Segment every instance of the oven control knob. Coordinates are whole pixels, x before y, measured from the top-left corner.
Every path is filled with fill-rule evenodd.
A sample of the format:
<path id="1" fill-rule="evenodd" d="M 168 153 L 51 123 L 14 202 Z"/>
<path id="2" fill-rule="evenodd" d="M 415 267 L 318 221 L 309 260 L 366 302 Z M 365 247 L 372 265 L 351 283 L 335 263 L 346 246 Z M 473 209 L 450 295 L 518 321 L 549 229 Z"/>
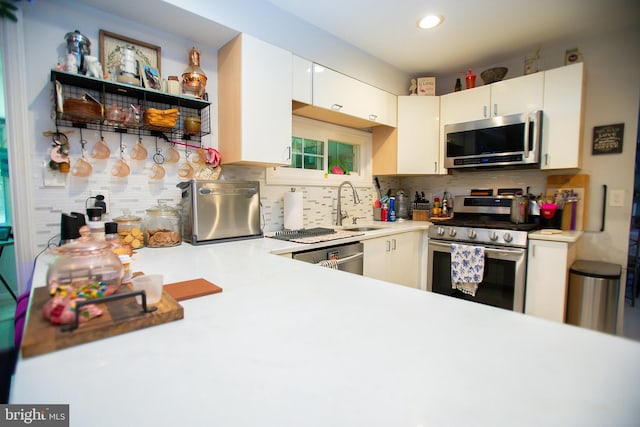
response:
<path id="1" fill-rule="evenodd" d="M 468 238 L 473 239 L 475 239 L 477 236 L 476 230 L 470 229 L 467 234 L 468 234 Z"/>
<path id="2" fill-rule="evenodd" d="M 437 235 L 439 236 L 443 236 L 445 233 L 445 231 L 443 227 L 438 227 L 436 231 Z"/>
<path id="3" fill-rule="evenodd" d="M 448 233 L 450 237 L 455 237 L 457 233 L 457 230 L 455 228 L 451 228 Z"/>
<path id="4" fill-rule="evenodd" d="M 513 235 L 512 237 L 511 233 L 505 233 L 503 237 L 504 241 L 508 243 L 512 241 L 513 239 Z"/>
<path id="5" fill-rule="evenodd" d="M 496 241 L 498 238 L 498 234 L 494 231 L 492 232 L 491 233 L 489 237 L 491 241 Z"/>

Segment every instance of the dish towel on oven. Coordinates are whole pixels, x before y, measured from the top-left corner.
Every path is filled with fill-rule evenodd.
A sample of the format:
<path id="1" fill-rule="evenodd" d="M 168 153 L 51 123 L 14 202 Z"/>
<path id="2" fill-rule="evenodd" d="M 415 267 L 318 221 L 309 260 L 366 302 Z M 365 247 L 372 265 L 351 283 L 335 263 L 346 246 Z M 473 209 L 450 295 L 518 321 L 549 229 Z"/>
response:
<path id="1" fill-rule="evenodd" d="M 468 295 L 475 296 L 479 284 L 483 279 L 485 253 L 483 247 L 457 244 L 451 244 L 451 270 L 452 288 L 457 289 Z"/>

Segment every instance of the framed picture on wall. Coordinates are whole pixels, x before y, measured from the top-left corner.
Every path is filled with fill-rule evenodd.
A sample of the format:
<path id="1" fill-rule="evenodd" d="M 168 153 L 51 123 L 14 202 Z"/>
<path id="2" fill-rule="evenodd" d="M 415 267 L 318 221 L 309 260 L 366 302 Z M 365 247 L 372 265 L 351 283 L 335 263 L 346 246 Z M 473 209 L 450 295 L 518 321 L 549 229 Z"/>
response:
<path id="1" fill-rule="evenodd" d="M 607 154 L 622 153 L 623 143 L 624 123 L 616 124 L 593 127 L 592 155 Z"/>
<path id="2" fill-rule="evenodd" d="M 104 67 L 105 72 L 111 75 L 115 73 L 115 80 L 121 81 L 127 83 L 135 84 L 136 79 L 139 86 L 142 82 L 139 73 L 139 65 L 140 63 L 156 70 L 159 76 L 161 73 L 161 47 L 110 32 L 101 29 L 99 32 L 100 56 L 100 60 Z"/>

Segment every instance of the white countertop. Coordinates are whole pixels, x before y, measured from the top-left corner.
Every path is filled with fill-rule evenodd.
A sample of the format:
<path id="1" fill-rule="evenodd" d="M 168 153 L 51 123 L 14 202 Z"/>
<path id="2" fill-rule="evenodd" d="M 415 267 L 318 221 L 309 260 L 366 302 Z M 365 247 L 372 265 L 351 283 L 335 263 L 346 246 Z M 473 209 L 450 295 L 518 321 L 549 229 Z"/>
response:
<path id="1" fill-rule="evenodd" d="M 584 233 L 583 231 L 567 231 L 555 230 L 551 231 L 542 229 L 543 230 L 537 230 L 529 233 L 528 238 L 532 240 L 541 240 L 561 242 L 570 243 L 575 243 L 581 238 Z"/>
<path id="2" fill-rule="evenodd" d="M 185 244 L 171 249 L 141 249 L 134 259 L 134 270 L 164 274 L 166 283 L 202 277 L 224 288 L 223 293 L 182 301 L 185 319 L 19 361 L 10 400 L 14 403 L 70 403 L 71 426 L 368 426 L 444 426 L 636 425 L 640 398 L 640 343 L 630 340 L 316 266 L 269 253 L 294 250 L 290 243 L 267 238 L 198 246 Z M 34 284 L 43 283 L 46 257 L 38 266 Z M 409 231 L 412 225 L 393 225 Z"/>

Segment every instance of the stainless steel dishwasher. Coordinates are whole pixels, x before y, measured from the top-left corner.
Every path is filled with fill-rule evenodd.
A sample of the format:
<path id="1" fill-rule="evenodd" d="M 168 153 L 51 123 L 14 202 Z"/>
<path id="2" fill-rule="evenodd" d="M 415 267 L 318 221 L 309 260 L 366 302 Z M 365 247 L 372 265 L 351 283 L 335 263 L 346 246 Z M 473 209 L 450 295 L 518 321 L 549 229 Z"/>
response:
<path id="1" fill-rule="evenodd" d="M 331 267 L 335 267 L 339 270 L 361 275 L 363 274 L 363 243 L 357 242 L 315 249 L 293 253 L 293 259 L 299 260 L 310 263 L 319 264 Z"/>

